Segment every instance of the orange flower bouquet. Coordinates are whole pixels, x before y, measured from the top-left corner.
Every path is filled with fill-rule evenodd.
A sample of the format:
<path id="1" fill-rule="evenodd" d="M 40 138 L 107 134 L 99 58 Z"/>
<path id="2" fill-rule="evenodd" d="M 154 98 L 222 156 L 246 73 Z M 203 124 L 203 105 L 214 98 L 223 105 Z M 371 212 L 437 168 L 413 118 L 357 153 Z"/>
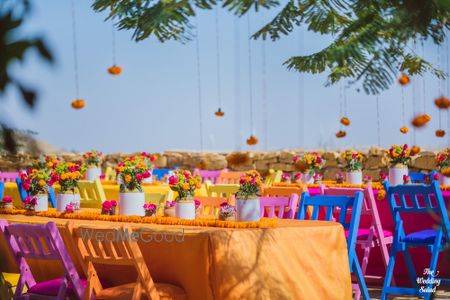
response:
<path id="1" fill-rule="evenodd" d="M 245 222 L 260 221 L 260 201 L 259 197 L 262 185 L 262 179 L 260 175 L 257 171 L 253 170 L 254 171 L 249 171 L 242 175 L 240 179 L 240 186 L 238 191 L 236 194 L 236 206 L 237 216 L 236 214 L 237 221 Z"/>
<path id="2" fill-rule="evenodd" d="M 96 150 L 92 150 L 83 154 L 83 157 L 87 166 L 86 177 L 86 179 L 92 181 L 98 178 L 100 178 L 101 172 L 100 164 L 103 153 Z"/>
<path id="3" fill-rule="evenodd" d="M 295 156 L 293 160 L 295 168 L 301 172 L 302 172 L 302 182 L 312 184 L 314 181 L 314 175 L 320 171 L 324 166 L 325 162 L 320 155 L 316 152 L 307 153 L 297 156 Z"/>
<path id="4" fill-rule="evenodd" d="M 79 209 L 80 201 L 80 197 L 78 193 L 78 181 L 84 178 L 84 174 L 86 171 L 86 167 L 79 162 L 68 162 L 58 164 L 51 176 L 54 181 L 58 181 L 60 186 L 60 190 L 57 196 L 57 211 L 62 212 L 66 211 L 66 206 L 71 206 L 73 210 Z"/>
<path id="5" fill-rule="evenodd" d="M 195 203 L 193 199 L 194 194 L 196 189 L 201 188 L 201 178 L 197 175 L 192 175 L 190 171 L 186 170 L 175 170 L 173 175 L 169 177 L 168 181 L 171 189 L 179 194 L 176 199 L 175 208 L 175 216 L 179 218 L 186 219 L 195 219 L 196 215 Z"/>
<path id="6" fill-rule="evenodd" d="M 438 153 L 436 156 L 436 165 L 438 169 L 440 172 L 439 177 L 439 181 L 441 185 L 445 186 L 449 186 L 450 184 L 450 148 Z"/>
<path id="7" fill-rule="evenodd" d="M 396 185 L 403 184 L 403 177 L 408 174 L 408 166 L 411 162 L 412 158 L 411 151 L 406 143 L 403 146 L 394 144 L 387 152 L 388 156 L 390 159 L 391 166 L 389 169 L 389 181 L 391 185 Z"/>
<path id="8" fill-rule="evenodd" d="M 362 164 L 363 158 L 362 153 L 358 152 L 348 151 L 344 151 L 341 156 L 344 161 L 345 161 L 346 165 L 347 172 L 346 176 L 347 180 L 350 184 L 356 184 L 361 185 L 362 183 L 362 170 L 363 166 Z"/>

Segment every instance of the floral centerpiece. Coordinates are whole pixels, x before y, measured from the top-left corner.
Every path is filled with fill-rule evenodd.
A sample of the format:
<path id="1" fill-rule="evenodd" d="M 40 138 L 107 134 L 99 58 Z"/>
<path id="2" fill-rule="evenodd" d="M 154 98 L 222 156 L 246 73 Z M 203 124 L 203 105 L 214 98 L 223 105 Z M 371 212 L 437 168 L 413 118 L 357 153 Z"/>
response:
<path id="1" fill-rule="evenodd" d="M 86 180 L 88 180 L 92 181 L 98 179 L 96 178 L 100 178 L 101 172 L 100 163 L 101 165 L 102 152 L 100 152 L 96 150 L 92 150 L 89 152 L 87 152 L 83 154 L 83 156 L 85 163 L 87 167 L 86 176 Z"/>
<path id="2" fill-rule="evenodd" d="M 176 200 L 175 209 L 175 214 L 178 218 L 191 219 L 195 219 L 196 212 L 195 209 L 195 203 L 192 198 L 194 195 L 196 189 L 201 188 L 201 178 L 197 175 L 193 176 L 190 171 L 186 170 L 175 170 L 173 174 L 168 178 L 169 185 L 172 190 L 178 193 Z"/>
<path id="3" fill-rule="evenodd" d="M 117 201 L 115 200 L 110 200 L 112 201 L 107 200 L 102 203 L 102 209 L 101 213 L 105 215 L 115 215 L 115 211 L 117 206 Z"/>
<path id="4" fill-rule="evenodd" d="M 346 175 L 347 181 L 351 184 L 358 184 L 358 185 L 362 184 L 362 169 L 363 165 L 362 164 L 363 158 L 362 153 L 358 152 L 350 151 L 346 151 L 342 153 L 342 159 L 345 161 L 347 174 Z"/>
<path id="5" fill-rule="evenodd" d="M 226 202 L 224 202 L 220 204 L 219 212 L 219 219 L 223 221 L 235 221 L 236 217 L 236 208 Z"/>
<path id="6" fill-rule="evenodd" d="M 66 209 L 66 205 L 73 203 L 73 206 L 75 210 L 79 207 L 80 201 L 80 197 L 78 191 L 78 181 L 82 179 L 86 170 L 85 166 L 84 166 L 79 162 L 68 162 L 64 163 L 59 163 L 56 167 L 51 175 L 52 181 L 54 182 L 58 181 L 60 186 L 60 190 L 56 197 L 57 205 L 57 211 L 64 212 Z"/>
<path id="7" fill-rule="evenodd" d="M 302 173 L 297 172 L 296 174 L 295 172 L 294 178 L 295 182 L 300 183 L 302 182 Z"/>
<path id="8" fill-rule="evenodd" d="M 131 156 L 126 158 L 121 162 L 120 162 L 116 168 L 116 172 L 120 179 L 119 210 L 119 215 L 133 215 L 144 216 L 145 212 L 143 208 L 145 201 L 145 196 L 143 192 L 141 184 L 144 178 L 149 178 L 151 175 L 145 162 L 138 156 Z"/>
<path id="9" fill-rule="evenodd" d="M 7 195 L 5 195 L 0 203 L 1 208 L 8 209 L 12 209 L 13 207 L 13 198 L 11 196 Z"/>
<path id="10" fill-rule="evenodd" d="M 439 181 L 440 185 L 446 186 L 450 185 L 450 148 L 440 152 L 436 155 L 436 165 L 439 171 L 440 171 L 439 176 Z"/>
<path id="11" fill-rule="evenodd" d="M 254 171 L 249 171 L 242 175 L 240 179 L 240 186 L 238 191 L 236 194 L 236 201 L 237 221 L 260 221 L 260 202 L 259 197 L 261 189 L 262 184 L 262 180 L 260 175 L 257 171 L 253 170 Z"/>
<path id="12" fill-rule="evenodd" d="M 291 175 L 288 173 L 283 173 L 281 177 L 281 182 L 290 183 L 291 181 Z"/>
<path id="13" fill-rule="evenodd" d="M 142 159 L 147 166 L 147 170 L 148 170 L 150 174 L 152 174 L 154 167 L 154 162 L 157 158 L 158 157 L 154 154 L 152 154 L 145 152 L 141 152 L 140 158 Z M 153 177 L 151 175 L 150 177 L 144 178 L 143 181 L 145 183 L 149 183 L 153 181 Z"/>
<path id="14" fill-rule="evenodd" d="M 367 175 L 363 177 L 363 183 L 367 184 L 368 183 L 372 182 L 372 177 Z"/>
<path id="15" fill-rule="evenodd" d="M 344 174 L 340 171 L 339 170 L 336 174 L 336 182 L 337 184 L 341 184 L 343 183 L 345 178 Z"/>
<path id="16" fill-rule="evenodd" d="M 313 176 L 314 184 L 319 184 L 321 183 L 323 179 L 323 175 L 319 173 L 317 173 Z"/>
<path id="17" fill-rule="evenodd" d="M 310 152 L 294 157 L 293 161 L 296 168 L 303 173 L 302 180 L 305 183 L 310 183 L 310 184 L 314 182 L 314 175 L 322 169 L 325 163 L 321 156 L 316 152 Z"/>
<path id="18" fill-rule="evenodd" d="M 174 201 L 166 201 L 166 203 L 164 207 L 164 216 L 169 217 L 175 217 L 175 206 L 176 202 Z"/>
<path id="19" fill-rule="evenodd" d="M 157 205 L 156 205 L 152 203 L 145 203 L 143 207 L 145 211 L 145 216 L 155 216 L 156 214 L 157 209 Z"/>
<path id="20" fill-rule="evenodd" d="M 47 155 L 43 157 L 38 161 L 38 168 L 41 169 L 49 170 L 50 171 L 56 168 L 59 163 L 61 162 L 61 158 L 55 155 Z"/>
<path id="21" fill-rule="evenodd" d="M 390 159 L 391 166 L 389 169 L 389 181 L 391 185 L 396 185 L 403 184 L 403 176 L 408 174 L 408 166 L 411 162 L 412 158 L 411 157 L 411 151 L 406 143 L 402 146 L 396 145 L 395 144 L 388 150 L 387 154 Z"/>
<path id="22" fill-rule="evenodd" d="M 36 210 L 36 206 L 38 202 L 37 197 L 35 196 L 27 195 L 23 203 L 25 209 L 30 211 L 34 211 Z"/>
<path id="23" fill-rule="evenodd" d="M 47 169 L 30 169 L 25 172 L 21 172 L 20 177 L 22 187 L 27 193 L 27 195 L 33 197 L 35 204 L 28 206 L 36 211 L 48 211 L 48 191 L 49 187 L 53 185 L 58 179 L 57 174 L 50 174 Z"/>
<path id="24" fill-rule="evenodd" d="M 403 175 L 403 184 L 410 184 L 412 183 L 411 180 L 410 176 L 408 175 Z"/>

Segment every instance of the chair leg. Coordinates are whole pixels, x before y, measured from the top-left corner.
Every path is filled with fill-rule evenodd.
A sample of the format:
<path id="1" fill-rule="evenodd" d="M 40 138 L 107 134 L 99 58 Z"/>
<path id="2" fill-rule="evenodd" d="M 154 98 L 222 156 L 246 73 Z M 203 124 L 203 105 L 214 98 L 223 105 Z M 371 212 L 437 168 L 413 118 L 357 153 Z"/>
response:
<path id="1" fill-rule="evenodd" d="M 385 279 L 384 280 L 382 292 L 380 300 L 386 300 L 388 292 L 387 291 L 391 286 L 393 275 L 396 257 L 396 254 L 395 247 L 391 247 L 391 253 L 389 259 L 388 265 L 386 271 Z"/>
<path id="2" fill-rule="evenodd" d="M 428 279 L 431 279 L 438 276 L 435 273 L 439 255 L 439 250 L 437 245 L 436 244 L 433 248 L 430 264 L 430 273 L 432 273 L 428 275 Z M 427 300 L 431 298 L 431 294 L 433 293 L 426 293 L 424 296 L 424 300 Z M 430 284 L 426 286 L 428 290 L 429 289 L 433 288 L 433 286 L 434 285 Z M 440 238 L 439 241 L 441 240 Z"/>
<path id="3" fill-rule="evenodd" d="M 362 268 L 362 274 L 365 276 L 367 268 L 370 255 L 371 249 L 371 247 L 372 241 L 368 241 L 366 247 L 365 245 L 364 254 L 362 261 L 361 270 Z"/>
<path id="4" fill-rule="evenodd" d="M 353 260 L 353 270 L 355 271 L 359 287 L 359 289 L 365 300 L 370 300 L 370 297 L 368 291 L 362 271 L 356 256 L 355 256 Z"/>
<path id="5" fill-rule="evenodd" d="M 389 253 L 387 247 L 387 243 L 386 245 L 385 241 L 380 239 L 379 242 L 379 247 L 383 261 L 385 267 L 385 271 L 386 271 L 388 266 L 389 260 Z M 392 283 L 393 284 L 395 285 L 395 281 L 393 278 Z"/>
<path id="6" fill-rule="evenodd" d="M 417 288 L 417 283 L 416 278 L 417 280 L 417 275 L 415 269 L 411 254 L 410 255 L 410 250 L 407 246 L 405 250 L 403 253 L 405 259 L 408 275 L 412 286 Z"/>

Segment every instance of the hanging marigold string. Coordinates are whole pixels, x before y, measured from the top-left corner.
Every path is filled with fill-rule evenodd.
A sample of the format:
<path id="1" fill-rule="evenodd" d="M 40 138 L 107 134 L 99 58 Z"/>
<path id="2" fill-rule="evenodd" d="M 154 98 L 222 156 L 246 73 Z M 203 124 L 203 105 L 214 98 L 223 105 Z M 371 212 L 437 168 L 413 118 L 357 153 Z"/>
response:
<path id="1" fill-rule="evenodd" d="M 268 148 L 268 116 L 267 91 L 266 68 L 266 40 L 262 38 L 261 43 L 261 77 L 262 83 L 261 81 L 262 95 L 262 106 L 263 114 L 262 112 L 263 122 L 263 133 L 264 149 L 267 150 Z M 262 12 L 261 17 L 262 15 L 263 26 L 264 24 L 264 15 Z"/>
<path id="2" fill-rule="evenodd" d="M 409 130 L 409 128 L 405 126 L 406 122 L 405 111 L 405 103 L 404 90 L 402 87 L 401 91 L 402 105 L 402 123 L 404 125 L 400 128 L 400 132 L 403 134 L 407 134 Z"/>
<path id="3" fill-rule="evenodd" d="M 304 87 L 303 74 L 299 71 L 298 80 L 298 134 L 298 147 L 299 149 L 303 147 L 304 146 L 303 142 L 304 138 Z M 298 38 L 299 42 L 298 47 L 299 54 L 300 56 L 303 51 L 303 35 L 301 29 L 299 32 Z"/>
<path id="4" fill-rule="evenodd" d="M 215 8 L 215 24 L 216 46 L 216 55 L 217 77 L 217 93 L 218 105 L 218 109 L 215 113 L 216 117 L 221 117 L 225 115 L 221 108 L 222 107 L 221 92 L 221 74 L 220 53 L 220 46 L 219 25 L 219 5 L 217 4 Z"/>
<path id="5" fill-rule="evenodd" d="M 350 120 L 347 115 L 347 91 L 346 91 L 348 87 L 343 86 L 343 115 L 341 119 L 340 118 L 340 123 L 345 126 L 349 126 L 350 124 Z"/>
<path id="6" fill-rule="evenodd" d="M 73 46 L 74 69 L 74 81 L 75 85 L 76 99 L 71 102 L 71 104 L 72 108 L 77 109 L 81 109 L 85 107 L 85 100 L 81 99 L 79 95 L 79 84 L 78 63 L 78 55 L 77 44 L 76 23 L 75 4 L 74 0 L 71 0 L 71 8 L 72 24 Z"/>
<path id="7" fill-rule="evenodd" d="M 235 110 L 234 111 L 235 119 L 234 117 L 235 133 L 235 146 L 236 150 L 241 150 L 241 146 L 243 138 L 241 132 L 241 110 L 240 87 L 240 81 L 241 76 L 240 71 L 240 25 L 239 27 L 240 18 L 236 17 L 234 19 L 234 79 L 235 77 L 234 84 Z"/>
<path id="8" fill-rule="evenodd" d="M 379 98 L 380 97 L 376 96 L 376 105 L 377 115 L 376 113 L 377 119 L 377 137 L 378 147 L 381 147 L 381 122 L 380 117 L 381 119 L 380 112 L 380 107 Z"/>
<path id="9" fill-rule="evenodd" d="M 442 128 L 442 109 L 447 109 L 450 105 L 450 100 L 442 96 L 439 97 L 439 98 L 435 100 L 435 104 L 439 109 L 439 128 L 435 133 L 436 137 L 440 137 L 440 138 L 444 137 L 446 132 Z M 438 45 L 437 48 L 437 63 L 439 67 L 442 67 L 442 61 L 441 56 L 440 45 Z M 438 89 L 439 95 L 443 95 L 443 80 L 438 80 Z"/>
<path id="10" fill-rule="evenodd" d="M 112 17 L 111 22 L 111 27 L 112 43 L 111 47 L 112 51 L 112 58 L 113 64 L 112 66 L 108 68 L 108 73 L 114 76 L 121 74 L 122 70 L 122 68 L 121 67 L 116 65 L 116 40 L 115 31 L 114 20 Z"/>
<path id="11" fill-rule="evenodd" d="M 341 82 L 339 85 L 339 115 L 341 119 L 340 120 L 340 130 L 335 134 L 336 138 L 344 138 L 346 135 L 346 131 L 344 131 L 342 126 L 344 125 L 346 126 L 350 124 L 350 120 L 349 122 L 348 118 L 344 117 L 344 104 L 343 87 Z"/>
<path id="12" fill-rule="evenodd" d="M 258 140 L 254 133 L 254 129 L 253 108 L 253 102 L 252 81 L 252 67 L 251 46 L 251 42 L 250 35 L 251 37 L 250 24 L 250 15 L 248 12 L 247 17 L 247 22 L 248 44 L 248 50 L 249 74 L 248 72 L 249 80 L 249 90 L 250 112 L 250 123 L 251 133 L 250 137 L 246 140 L 247 144 L 251 146 L 258 144 Z"/>
<path id="13" fill-rule="evenodd" d="M 196 57 L 197 77 L 197 81 L 198 99 L 198 103 L 199 125 L 199 137 L 200 149 L 202 152 L 204 148 L 203 129 L 203 123 L 202 102 L 202 98 L 201 77 L 200 52 L 199 35 L 199 20 L 197 14 L 198 13 L 195 13 L 196 25 L 196 38 L 195 36 L 196 44 Z"/>

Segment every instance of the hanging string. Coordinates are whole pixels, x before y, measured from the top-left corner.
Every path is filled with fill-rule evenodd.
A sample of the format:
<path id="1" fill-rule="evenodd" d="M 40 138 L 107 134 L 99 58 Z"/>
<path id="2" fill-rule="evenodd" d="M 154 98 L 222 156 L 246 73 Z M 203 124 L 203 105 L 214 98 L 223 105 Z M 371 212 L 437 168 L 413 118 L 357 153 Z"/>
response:
<path id="1" fill-rule="evenodd" d="M 219 28 L 219 12 L 218 5 L 216 5 L 215 13 L 216 33 L 216 44 L 217 54 L 216 58 L 217 68 L 217 91 L 218 103 L 220 109 L 222 107 L 221 94 L 221 78 L 220 57 L 220 49 Z"/>
<path id="2" fill-rule="evenodd" d="M 112 17 L 111 20 L 111 25 L 112 43 L 112 56 L 113 64 L 115 67 L 116 63 L 116 39 L 115 30 L 114 21 L 114 17 Z"/>
<path id="3" fill-rule="evenodd" d="M 343 91 L 342 82 L 339 82 L 339 118 L 340 118 L 344 117 L 343 104 Z M 341 122 L 340 123 L 340 128 L 342 131 L 343 126 Z"/>
<path id="4" fill-rule="evenodd" d="M 239 21 L 240 19 L 236 17 L 234 20 L 234 45 L 235 47 L 234 52 L 235 66 L 234 64 L 235 73 L 234 77 L 235 79 L 234 86 L 235 92 L 234 90 L 235 98 L 235 130 L 236 134 L 235 143 L 236 150 L 241 150 L 241 145 L 242 139 L 241 132 L 240 107 L 241 103 L 240 98 L 240 32 Z"/>
<path id="5" fill-rule="evenodd" d="M 441 53 L 440 49 L 441 45 L 438 45 L 437 48 L 437 63 L 438 67 L 442 67 Z M 438 82 L 438 95 L 441 96 L 442 96 L 443 90 L 443 80 L 439 79 Z M 442 111 L 443 110 L 439 109 L 439 129 L 442 129 Z"/>
<path id="6" fill-rule="evenodd" d="M 426 89 L 425 76 L 422 76 L 422 83 L 423 101 L 423 105 L 424 109 L 423 113 L 426 113 Z M 421 42 L 422 56 L 423 59 L 425 55 L 424 46 L 424 42 L 422 38 Z"/>
<path id="7" fill-rule="evenodd" d="M 405 100 L 404 93 L 404 89 L 402 86 L 401 90 L 402 106 L 402 126 L 405 126 L 406 125 L 405 110 Z"/>
<path id="8" fill-rule="evenodd" d="M 203 151 L 204 147 L 203 133 L 202 106 L 202 99 L 201 78 L 200 52 L 199 37 L 199 19 L 197 14 L 195 15 L 196 21 L 196 52 L 197 72 L 197 76 L 198 98 L 198 106 L 199 120 L 200 150 Z"/>
<path id="9" fill-rule="evenodd" d="M 376 96 L 376 101 L 377 119 L 377 137 L 378 147 L 381 147 L 381 128 L 380 111 L 380 107 L 379 98 L 380 97 Z"/>
<path id="10" fill-rule="evenodd" d="M 413 83 L 413 116 L 417 115 L 418 109 L 418 88 L 419 86 L 417 84 Z M 413 144 L 416 145 L 417 145 L 416 134 L 416 129 L 413 125 L 412 131 L 413 129 Z M 416 40 L 414 40 L 413 45 L 414 53 L 418 52 L 417 51 L 417 47 Z"/>
<path id="11" fill-rule="evenodd" d="M 74 76 L 75 82 L 76 98 L 79 99 L 79 82 L 78 65 L 78 61 L 77 52 L 78 54 L 77 45 L 76 24 L 75 4 L 74 0 L 71 0 L 72 20 L 72 26 L 73 42 L 73 46 L 74 66 Z"/>
<path id="12" fill-rule="evenodd" d="M 304 87 L 303 80 L 303 76 L 301 72 L 299 72 L 298 79 L 298 123 L 299 137 L 298 135 L 299 140 L 299 144 L 298 145 L 300 149 L 303 145 L 304 131 L 303 133 L 304 127 L 304 106 L 303 91 Z M 301 29 L 299 32 L 298 38 L 299 42 L 298 46 L 299 56 L 302 52 L 303 48 L 303 35 Z"/>
<path id="13" fill-rule="evenodd" d="M 344 114 L 345 117 L 348 117 L 347 106 L 347 91 L 348 87 L 346 86 L 344 86 L 343 89 L 343 96 L 344 102 L 343 106 Z"/>
<path id="14" fill-rule="evenodd" d="M 268 148 L 268 116 L 267 91 L 266 68 L 266 41 L 264 38 L 261 42 L 261 55 L 262 61 L 261 59 L 262 65 L 262 99 L 263 121 L 264 149 L 267 150 Z M 264 14 L 262 14 L 263 24 L 264 26 Z"/>
<path id="15" fill-rule="evenodd" d="M 249 90 L 250 110 L 250 121 L 251 135 L 254 135 L 254 129 L 253 110 L 253 102 L 252 81 L 252 61 L 251 56 L 252 58 L 251 51 L 251 42 L 250 35 L 251 37 L 250 24 L 250 15 L 248 12 L 247 17 L 247 23 L 248 43 L 248 52 L 249 72 L 248 74 L 249 78 Z"/>

